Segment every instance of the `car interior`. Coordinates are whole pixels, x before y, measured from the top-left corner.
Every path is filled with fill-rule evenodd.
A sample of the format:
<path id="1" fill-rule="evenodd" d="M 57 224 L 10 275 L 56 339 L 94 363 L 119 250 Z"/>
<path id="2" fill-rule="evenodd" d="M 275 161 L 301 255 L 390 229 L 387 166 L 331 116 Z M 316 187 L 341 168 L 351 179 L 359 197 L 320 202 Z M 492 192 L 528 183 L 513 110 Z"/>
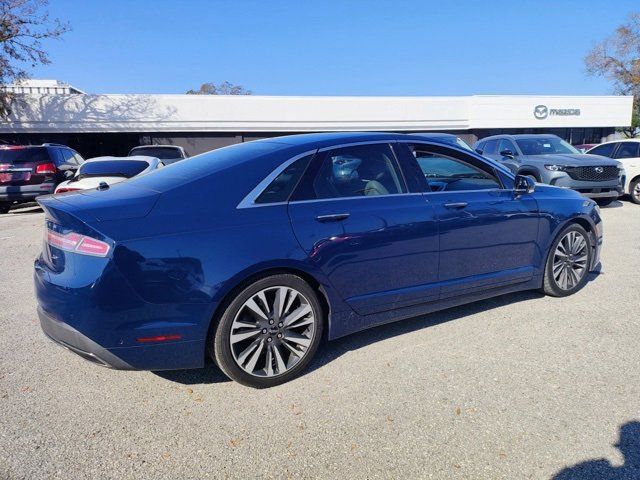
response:
<path id="1" fill-rule="evenodd" d="M 402 193 L 403 191 L 393 160 L 382 149 L 357 147 L 352 149 L 344 149 L 329 153 L 325 159 L 314 182 L 314 188 L 317 198 L 326 198 L 364 196 L 384 195 Z"/>

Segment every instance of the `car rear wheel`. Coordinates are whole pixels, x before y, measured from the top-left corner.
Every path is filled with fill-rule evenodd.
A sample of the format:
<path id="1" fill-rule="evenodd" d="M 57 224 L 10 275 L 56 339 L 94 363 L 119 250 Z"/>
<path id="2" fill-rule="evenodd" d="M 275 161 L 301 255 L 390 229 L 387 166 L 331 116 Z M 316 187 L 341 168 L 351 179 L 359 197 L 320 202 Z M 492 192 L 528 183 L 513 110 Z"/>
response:
<path id="1" fill-rule="evenodd" d="M 323 331 L 323 312 L 315 291 L 301 278 L 290 274 L 278 274 L 260 278 L 238 292 L 227 305 L 218 322 L 209 343 L 209 350 L 213 358 L 224 373 L 232 379 L 244 385 L 256 388 L 266 388 L 286 382 L 300 374 L 312 359 L 319 345 Z"/>
<path id="2" fill-rule="evenodd" d="M 632 202 L 636 204 L 640 204 L 640 178 L 636 178 L 638 179 L 633 180 L 630 185 L 629 190 L 630 197 Z"/>
<path id="3" fill-rule="evenodd" d="M 549 252 L 544 273 L 543 292 L 549 295 L 559 297 L 571 295 L 583 287 L 587 280 L 589 269 L 591 262 L 592 250 L 590 237 L 584 228 L 577 224 L 572 224 L 562 230 L 553 243 Z"/>
<path id="4" fill-rule="evenodd" d="M 0 214 L 5 214 L 9 212 L 11 205 L 11 203 L 5 202 L 4 203 L 0 203 Z"/>

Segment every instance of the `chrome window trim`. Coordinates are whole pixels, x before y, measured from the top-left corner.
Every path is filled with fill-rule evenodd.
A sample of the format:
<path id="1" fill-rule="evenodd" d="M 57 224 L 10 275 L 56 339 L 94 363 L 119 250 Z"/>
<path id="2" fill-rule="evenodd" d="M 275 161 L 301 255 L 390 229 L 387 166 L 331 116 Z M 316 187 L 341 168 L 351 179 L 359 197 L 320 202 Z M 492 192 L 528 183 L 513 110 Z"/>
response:
<path id="1" fill-rule="evenodd" d="M 289 159 L 277 167 L 251 190 L 236 207 L 238 209 L 294 204 L 363 199 L 394 197 L 466 192 L 512 191 L 506 188 L 432 192 L 407 192 L 385 195 L 365 196 L 356 196 L 276 202 L 256 204 L 255 201 L 268 185 L 281 173 L 289 166 L 296 161 L 306 156 L 328 151 L 339 148 L 373 144 L 383 144 L 404 143 L 413 144 L 418 143 L 422 144 L 449 147 L 435 142 L 433 143 L 422 140 L 408 139 L 389 139 L 385 140 L 363 141 L 352 142 L 343 144 L 337 144 L 317 149 L 308 150 Z M 481 160 L 490 167 L 497 167 L 504 173 L 513 176 L 513 174 L 505 169 L 502 165 L 495 163 L 491 160 L 481 156 Z M 397 166 L 403 176 L 404 174 L 396 157 Z M 475 153 L 460 149 L 464 153 Z M 451 146 L 452 150 L 456 151 L 456 146 Z M 395 158 L 395 152 L 392 151 Z M 403 178 L 406 185 L 406 179 Z"/>
<path id="2" fill-rule="evenodd" d="M 468 193 L 491 192 L 503 192 L 507 193 L 509 192 L 513 192 L 513 189 L 503 188 L 493 188 L 489 189 L 485 189 L 463 190 L 451 190 L 424 192 L 425 195 L 442 194 L 455 194 Z"/>
<path id="3" fill-rule="evenodd" d="M 325 202 L 346 200 L 369 199 L 377 199 L 393 197 L 420 196 L 425 192 L 407 192 L 403 193 L 380 195 L 372 195 L 364 196 L 366 195 L 344 197 L 326 198 L 319 199 L 299 200 L 295 200 L 287 202 L 290 204 L 299 204 L 310 203 Z"/>
<path id="4" fill-rule="evenodd" d="M 262 203 L 258 204 L 254 202 L 259 196 L 270 184 L 273 180 L 289 166 L 296 161 L 307 156 L 312 155 L 317 153 L 318 149 L 313 149 L 297 155 L 284 162 L 277 167 L 251 190 L 235 208 L 238 209 L 269 206 L 287 204 L 287 201 L 283 202 Z"/>

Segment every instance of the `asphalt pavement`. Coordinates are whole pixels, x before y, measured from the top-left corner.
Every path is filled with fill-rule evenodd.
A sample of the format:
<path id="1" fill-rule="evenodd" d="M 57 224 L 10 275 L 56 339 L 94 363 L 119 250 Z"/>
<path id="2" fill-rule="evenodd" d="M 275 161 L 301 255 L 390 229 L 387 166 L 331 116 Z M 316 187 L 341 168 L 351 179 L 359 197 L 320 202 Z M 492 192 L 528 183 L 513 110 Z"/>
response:
<path id="1" fill-rule="evenodd" d="M 602 209 L 606 232 L 601 271 L 575 296 L 558 299 L 531 292 L 509 295 L 377 328 L 323 345 L 310 370 L 298 380 L 267 390 L 252 390 L 227 380 L 212 364 L 201 370 L 158 373 L 113 371 L 91 364 L 51 342 L 40 332 L 32 283 L 32 265 L 42 243 L 43 213 L 35 207 L 0 215 L 0 478 L 20 479 L 151 478 L 345 478 L 534 479 L 602 478 L 611 473 L 640 479 L 640 441 L 640 226 L 640 207 L 624 201 Z"/>

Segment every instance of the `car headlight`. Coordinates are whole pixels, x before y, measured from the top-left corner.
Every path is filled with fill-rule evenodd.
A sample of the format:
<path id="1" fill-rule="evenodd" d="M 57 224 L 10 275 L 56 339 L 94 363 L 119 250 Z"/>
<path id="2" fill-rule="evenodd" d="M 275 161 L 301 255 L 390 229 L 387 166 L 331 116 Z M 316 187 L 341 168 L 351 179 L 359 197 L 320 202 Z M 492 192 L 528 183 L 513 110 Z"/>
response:
<path id="1" fill-rule="evenodd" d="M 550 164 L 552 165 L 545 165 L 545 167 L 547 170 L 554 171 L 565 171 L 565 169 L 566 167 L 562 165 Z"/>

